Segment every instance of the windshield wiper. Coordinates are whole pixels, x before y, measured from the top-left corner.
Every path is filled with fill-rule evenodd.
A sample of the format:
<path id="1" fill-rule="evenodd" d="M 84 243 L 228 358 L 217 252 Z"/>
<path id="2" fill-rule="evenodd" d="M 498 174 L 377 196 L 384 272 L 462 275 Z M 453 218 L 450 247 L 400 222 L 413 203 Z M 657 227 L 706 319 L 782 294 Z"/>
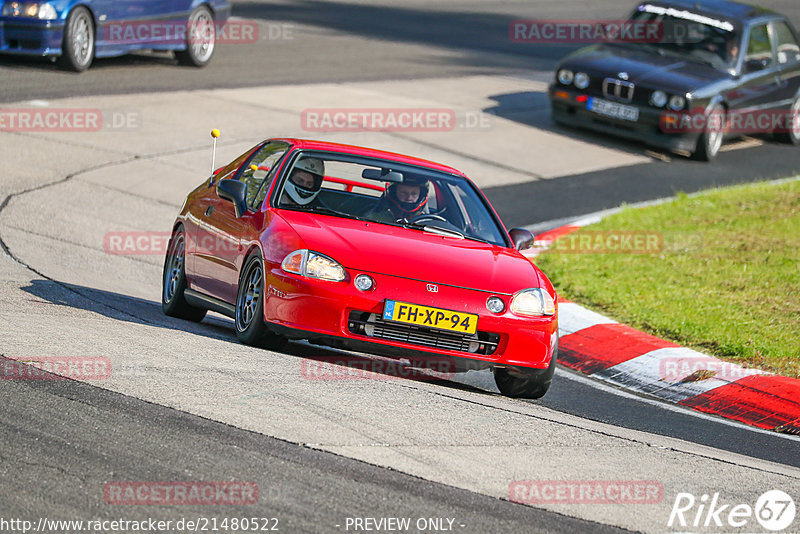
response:
<path id="1" fill-rule="evenodd" d="M 457 237 L 461 239 L 465 239 L 465 235 L 458 231 L 444 228 L 435 225 L 414 223 L 407 222 L 409 223 L 403 223 L 403 226 L 409 228 L 417 228 L 427 232 L 436 234 L 448 237 Z"/>
<path id="2" fill-rule="evenodd" d="M 337 216 L 361 221 L 366 220 L 350 213 L 341 212 L 325 206 L 283 206 L 284 208 L 314 213 Z"/>

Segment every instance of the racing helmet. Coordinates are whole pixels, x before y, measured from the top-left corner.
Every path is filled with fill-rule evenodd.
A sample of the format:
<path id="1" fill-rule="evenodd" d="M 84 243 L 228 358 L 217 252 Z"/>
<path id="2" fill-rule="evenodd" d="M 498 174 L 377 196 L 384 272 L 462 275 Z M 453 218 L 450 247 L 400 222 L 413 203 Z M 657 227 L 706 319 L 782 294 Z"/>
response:
<path id="1" fill-rule="evenodd" d="M 324 175 L 324 162 L 320 159 L 308 157 L 303 157 L 295 163 L 291 174 L 284 187 L 286 193 L 290 199 L 299 205 L 306 205 L 312 202 L 320 192 Z M 298 171 L 304 171 L 312 175 L 314 182 L 311 187 L 295 183 L 294 178 L 294 174 Z"/>
<path id="2" fill-rule="evenodd" d="M 420 175 L 404 174 L 403 183 L 393 183 L 388 186 L 386 197 L 389 200 L 392 211 L 397 215 L 403 217 L 413 216 L 421 211 L 428 201 L 429 187 L 429 180 L 425 177 Z M 414 202 L 408 202 L 401 200 L 398 196 L 398 190 L 399 186 L 408 186 L 410 185 L 419 187 L 419 196 Z"/>

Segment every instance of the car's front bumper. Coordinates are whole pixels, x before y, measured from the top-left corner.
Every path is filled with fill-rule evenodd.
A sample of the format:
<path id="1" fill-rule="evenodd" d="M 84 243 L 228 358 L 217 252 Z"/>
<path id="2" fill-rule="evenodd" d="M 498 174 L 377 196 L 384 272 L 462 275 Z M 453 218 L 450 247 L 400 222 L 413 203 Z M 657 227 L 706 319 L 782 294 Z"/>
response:
<path id="1" fill-rule="evenodd" d="M 45 21 L 33 19 L 25 19 L 17 17 L 0 17 L 0 53 L 7 54 L 44 57 L 61 55 L 62 47 L 64 23 L 60 20 Z"/>
<path id="2" fill-rule="evenodd" d="M 665 133 L 662 121 L 662 111 L 651 108 L 636 106 L 639 110 L 639 118 L 636 122 L 601 115 L 588 109 L 586 102 L 581 102 L 576 99 L 582 96 L 589 96 L 564 87 L 551 85 L 549 92 L 553 120 L 558 123 L 573 127 L 591 129 L 591 130 L 641 142 L 651 146 L 669 150 L 694 152 L 700 133 Z M 556 92 L 566 94 L 567 98 L 556 96 Z"/>
<path id="3" fill-rule="evenodd" d="M 515 316 L 509 312 L 510 296 L 498 295 L 506 302 L 506 312 L 494 315 L 486 309 L 486 301 L 493 293 L 440 285 L 438 293 L 427 293 L 425 282 L 366 272 L 376 280 L 375 290 L 365 292 L 357 290 L 351 282 L 326 282 L 287 274 L 277 266 L 272 266 L 267 280 L 269 291 L 264 306 L 264 319 L 274 330 L 289 337 L 305 339 L 365 352 L 395 357 L 429 357 L 446 356 L 460 361 L 459 367 L 479 369 L 495 366 L 512 366 L 542 369 L 548 367 L 557 343 L 557 316 L 529 318 Z M 387 299 L 476 314 L 479 318 L 477 338 L 461 339 L 440 330 L 406 327 L 398 323 L 379 323 Z M 351 279 L 360 272 L 350 272 Z"/>

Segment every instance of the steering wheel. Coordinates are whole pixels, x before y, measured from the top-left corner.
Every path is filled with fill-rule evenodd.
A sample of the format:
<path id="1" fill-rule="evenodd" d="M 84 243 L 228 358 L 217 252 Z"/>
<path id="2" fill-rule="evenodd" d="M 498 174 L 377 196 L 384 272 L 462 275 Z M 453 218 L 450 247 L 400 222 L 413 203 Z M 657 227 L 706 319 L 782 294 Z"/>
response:
<path id="1" fill-rule="evenodd" d="M 452 225 L 448 220 L 441 216 L 436 214 L 431 214 L 425 213 L 427 214 L 421 214 L 414 217 L 409 220 L 409 223 L 418 223 L 423 220 L 436 220 Z"/>

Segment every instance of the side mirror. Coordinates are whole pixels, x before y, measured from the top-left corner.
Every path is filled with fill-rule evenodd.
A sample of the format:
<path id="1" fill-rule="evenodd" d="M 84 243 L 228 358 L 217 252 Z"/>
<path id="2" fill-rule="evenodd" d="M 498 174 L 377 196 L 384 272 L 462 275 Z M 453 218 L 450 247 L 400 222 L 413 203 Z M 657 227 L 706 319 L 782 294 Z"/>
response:
<path id="1" fill-rule="evenodd" d="M 509 231 L 509 234 L 513 242 L 516 249 L 520 251 L 531 248 L 533 247 L 535 238 L 531 232 L 522 228 L 514 228 Z"/>
<path id="2" fill-rule="evenodd" d="M 769 59 L 750 59 L 745 62 L 744 67 L 744 73 L 748 73 L 757 72 L 766 69 L 769 63 Z"/>
<path id="3" fill-rule="evenodd" d="M 247 188 L 246 184 L 237 180 L 225 179 L 218 182 L 216 189 L 217 195 L 222 199 L 232 202 L 234 205 L 237 218 L 241 217 L 246 211 L 246 198 Z"/>

